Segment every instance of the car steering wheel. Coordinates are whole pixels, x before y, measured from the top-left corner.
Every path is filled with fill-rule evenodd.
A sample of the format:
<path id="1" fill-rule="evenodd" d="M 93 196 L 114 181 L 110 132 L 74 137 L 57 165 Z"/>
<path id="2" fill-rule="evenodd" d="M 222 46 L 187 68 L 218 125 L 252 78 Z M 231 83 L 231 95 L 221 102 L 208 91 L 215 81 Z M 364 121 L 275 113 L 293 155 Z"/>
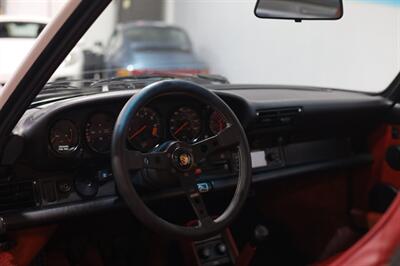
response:
<path id="1" fill-rule="evenodd" d="M 174 237 L 196 239 L 204 239 L 215 235 L 223 230 L 235 219 L 246 200 L 251 182 L 251 164 L 249 147 L 246 135 L 238 119 L 228 105 L 213 92 L 196 84 L 180 80 L 165 80 L 147 86 L 134 95 L 125 105 L 121 111 L 116 122 L 112 139 L 112 165 L 116 183 L 119 192 L 129 208 L 140 221 L 154 231 Z M 164 150 L 145 153 L 133 150 L 128 147 L 127 141 L 129 122 L 139 110 L 156 98 L 167 95 L 186 95 L 208 105 L 222 114 L 227 123 L 226 128 L 216 135 L 191 144 L 179 141 L 170 141 Z M 143 170 L 150 169 L 157 171 L 168 171 L 177 178 L 182 189 L 185 193 L 198 219 L 198 226 L 182 226 L 167 221 L 157 215 L 148 208 L 135 189 L 132 183 L 132 173 Z M 197 186 L 198 163 L 206 161 L 209 155 L 219 150 L 236 147 L 238 148 L 239 170 L 235 193 L 230 203 L 223 213 L 215 219 L 209 215 Z"/>

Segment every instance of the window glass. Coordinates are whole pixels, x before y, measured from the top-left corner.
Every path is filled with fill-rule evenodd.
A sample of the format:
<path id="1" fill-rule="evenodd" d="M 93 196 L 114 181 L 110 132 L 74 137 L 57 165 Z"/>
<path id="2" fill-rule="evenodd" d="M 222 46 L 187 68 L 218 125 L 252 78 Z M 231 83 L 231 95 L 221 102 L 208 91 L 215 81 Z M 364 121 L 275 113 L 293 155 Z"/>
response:
<path id="1" fill-rule="evenodd" d="M 254 15 L 255 0 L 220 0 L 216 1 L 196 0 L 114 0 L 87 32 L 50 79 L 49 82 L 83 79 L 106 79 L 129 76 L 134 77 L 159 73 L 194 75 L 217 75 L 225 77 L 231 84 L 258 84 L 300 86 L 348 90 L 377 93 L 386 89 L 400 71 L 400 1 L 368 0 L 344 0 L 344 17 L 336 21 L 304 21 L 298 24 L 293 21 L 261 19 Z M 1 73 L 1 64 L 4 64 L 4 71 L 14 72 L 22 57 L 29 51 L 34 39 L 41 31 L 43 24 L 25 23 L 27 15 L 45 17 L 48 22 L 67 1 L 63 0 L 37 0 L 15 1 L 3 1 L 2 11 L 6 16 L 21 17 L 21 20 L 6 21 L 0 20 L 0 34 L 4 40 L 10 36 L 20 40 L 12 43 L 0 42 L 0 80 L 0 85 L 4 83 L 10 75 Z M 27 38 L 32 39 L 31 43 L 24 42 Z"/>

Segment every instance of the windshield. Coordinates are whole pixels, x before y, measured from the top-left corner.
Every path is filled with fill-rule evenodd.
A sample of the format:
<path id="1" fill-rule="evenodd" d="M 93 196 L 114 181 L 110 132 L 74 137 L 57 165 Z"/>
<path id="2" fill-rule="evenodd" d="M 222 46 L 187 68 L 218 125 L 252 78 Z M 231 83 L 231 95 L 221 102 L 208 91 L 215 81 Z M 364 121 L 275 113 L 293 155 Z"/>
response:
<path id="1" fill-rule="evenodd" d="M 256 0 L 214 1 L 195 0 L 187 1 L 175 1 L 121 0 L 113 1 L 87 32 L 50 79 L 49 82 L 61 82 L 76 80 L 101 80 L 115 78 L 153 76 L 205 76 L 218 77 L 232 84 L 248 84 L 302 86 L 310 89 L 323 88 L 378 93 L 386 89 L 400 70 L 399 24 L 400 12 L 398 1 L 364 0 L 344 0 L 344 17 L 336 21 L 304 21 L 298 24 L 293 21 L 261 19 L 254 15 Z M 8 25 L 7 34 L 15 36 L 36 36 L 40 29 L 40 24 L 29 24 L 15 23 Z M 44 1 L 32 1 L 37 6 L 31 10 L 45 10 Z M 58 5 L 52 9 L 53 15 L 59 10 Z M 48 0 L 48 2 L 67 2 L 58 0 Z M 64 86 L 60 86 L 59 90 L 69 90 Z M 15 1 L 4 1 L 12 5 Z M 81 87 L 75 83 L 74 87 Z"/>
<path id="2" fill-rule="evenodd" d="M 0 38 L 34 38 L 38 37 L 38 36 L 45 26 L 46 24 L 41 23 L 27 22 L 0 22 Z"/>

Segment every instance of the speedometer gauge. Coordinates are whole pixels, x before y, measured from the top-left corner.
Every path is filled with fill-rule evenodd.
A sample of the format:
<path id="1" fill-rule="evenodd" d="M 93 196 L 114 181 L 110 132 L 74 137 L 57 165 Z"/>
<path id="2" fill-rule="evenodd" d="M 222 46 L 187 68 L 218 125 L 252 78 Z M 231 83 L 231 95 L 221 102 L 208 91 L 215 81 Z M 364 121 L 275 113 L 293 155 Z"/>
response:
<path id="1" fill-rule="evenodd" d="M 49 139 L 51 147 L 57 154 L 63 155 L 67 155 L 73 152 L 77 149 L 79 142 L 78 131 L 75 125 L 71 121 L 67 120 L 60 120 L 53 125 L 50 131 Z"/>
<path id="2" fill-rule="evenodd" d="M 89 147 L 94 151 L 100 153 L 109 153 L 111 146 L 111 142 L 114 124 L 114 119 L 111 115 L 104 113 L 99 113 L 92 115 L 86 123 L 85 128 L 85 135 L 86 141 Z"/>
<path id="3" fill-rule="evenodd" d="M 201 126 L 201 120 L 199 115 L 196 111 L 189 107 L 181 107 L 173 112 L 169 122 L 170 124 L 170 132 L 173 137 L 178 140 L 188 142 L 192 142 L 196 140 L 200 135 L 202 127 Z"/>
<path id="4" fill-rule="evenodd" d="M 142 151 L 147 151 L 159 144 L 161 133 L 161 126 L 159 116 L 152 108 L 144 107 L 137 112 L 134 117 L 131 121 L 129 126 L 128 139 L 129 143 L 135 148 Z"/>

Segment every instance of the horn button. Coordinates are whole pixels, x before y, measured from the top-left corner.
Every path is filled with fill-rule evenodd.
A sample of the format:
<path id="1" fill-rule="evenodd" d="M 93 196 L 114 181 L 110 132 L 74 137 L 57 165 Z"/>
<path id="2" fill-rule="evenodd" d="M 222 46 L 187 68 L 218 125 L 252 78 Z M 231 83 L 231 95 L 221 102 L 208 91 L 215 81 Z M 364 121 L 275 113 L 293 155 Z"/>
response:
<path id="1" fill-rule="evenodd" d="M 185 147 L 177 147 L 172 153 L 171 159 L 173 164 L 176 169 L 182 172 L 184 172 L 188 171 L 192 169 L 194 165 L 194 157 L 190 149 L 189 149 Z"/>

